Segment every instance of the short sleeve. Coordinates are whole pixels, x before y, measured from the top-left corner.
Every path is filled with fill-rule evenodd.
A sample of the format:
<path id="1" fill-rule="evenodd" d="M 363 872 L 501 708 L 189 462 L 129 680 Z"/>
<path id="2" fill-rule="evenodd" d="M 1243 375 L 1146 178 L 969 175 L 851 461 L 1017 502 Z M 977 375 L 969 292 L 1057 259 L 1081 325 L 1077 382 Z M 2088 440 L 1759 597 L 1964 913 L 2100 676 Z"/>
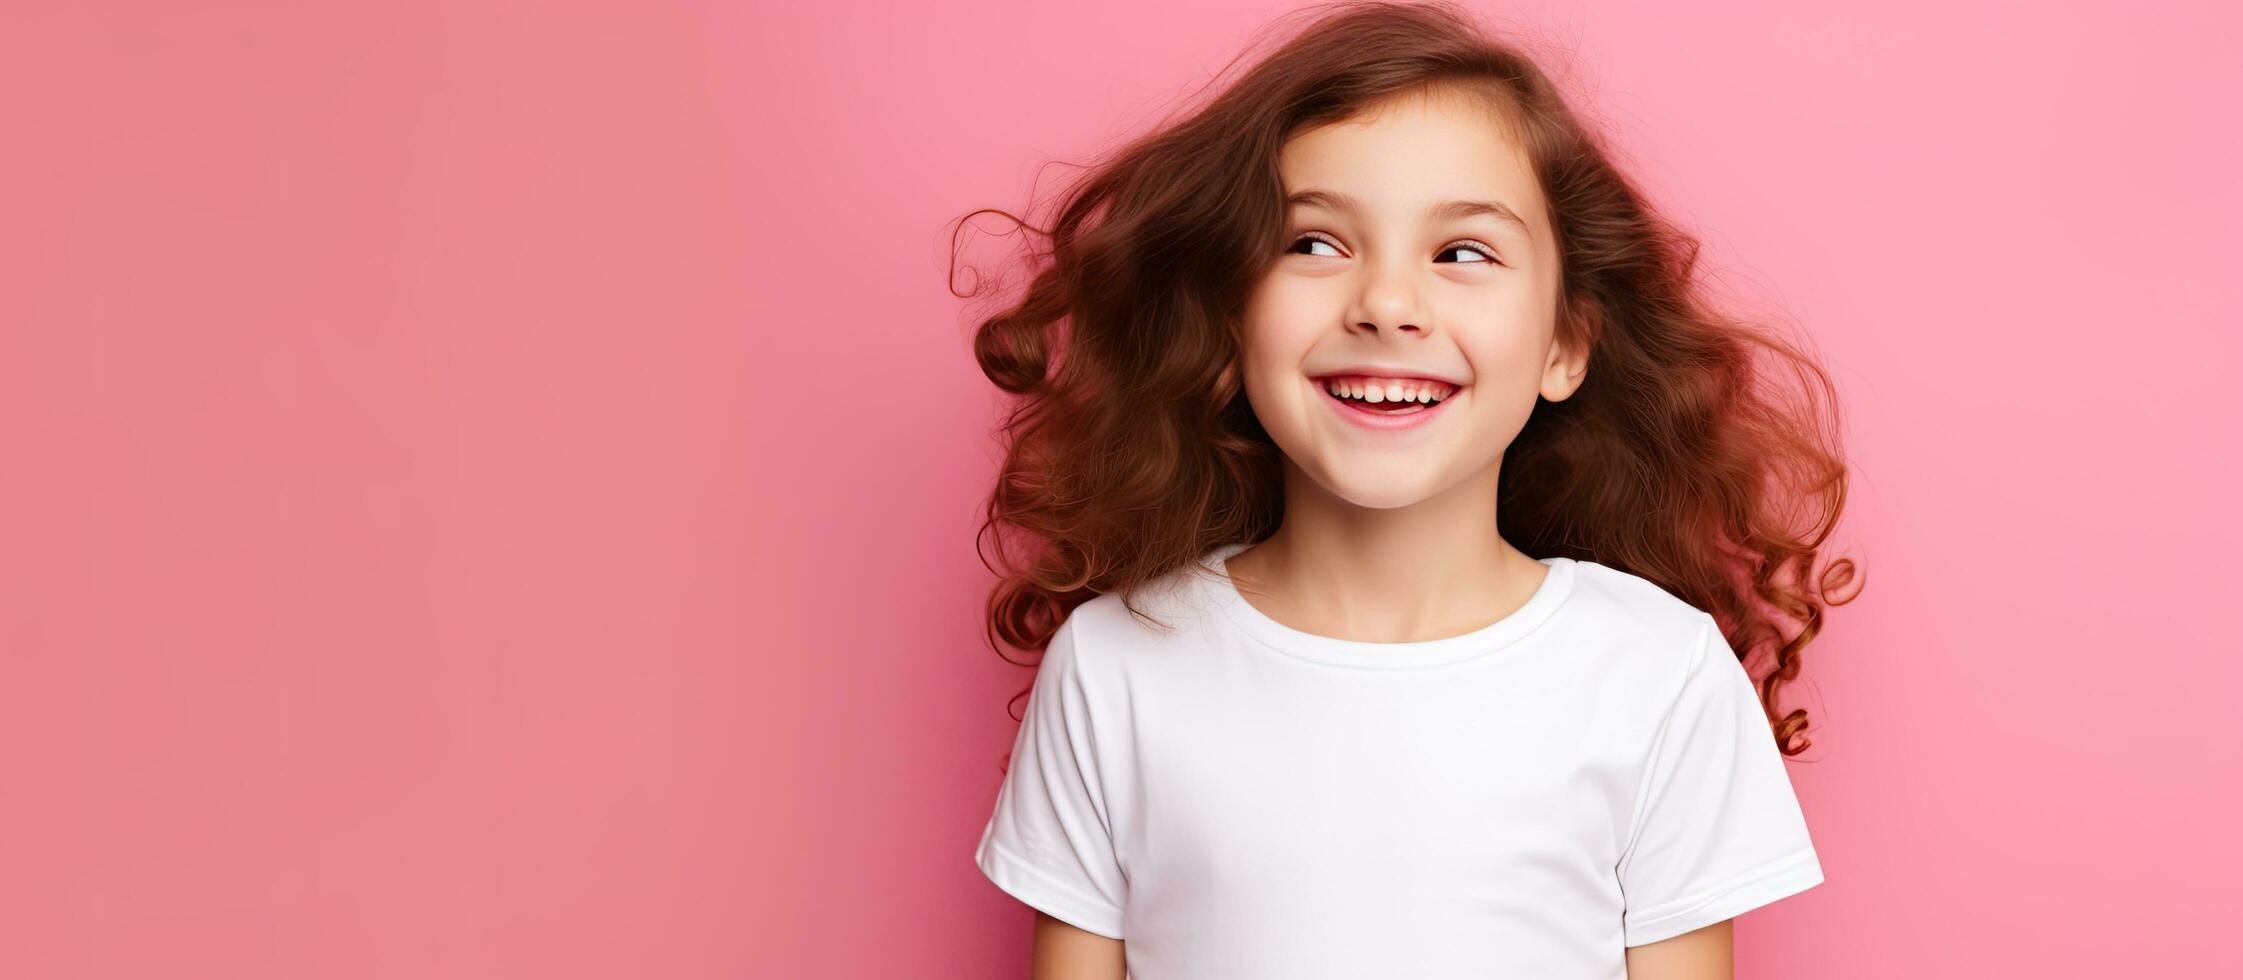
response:
<path id="1" fill-rule="evenodd" d="M 1628 843 L 1617 868 L 1624 899 L 1624 946 L 1644 945 L 1711 925 L 1807 889 L 1825 880 L 1780 752 L 1751 680 L 1710 614 L 1690 654 L 1678 694 L 1652 743 Z"/>
<path id="2" fill-rule="evenodd" d="M 976 854 L 977 865 L 993 883 L 1022 902 L 1081 929 L 1110 938 L 1120 939 L 1128 885 L 1113 848 L 1110 813 L 1096 752 L 1099 729 L 1092 717 L 1093 700 L 1086 688 L 1073 617 L 1068 618 L 1049 640 L 1033 683 L 1007 771 Z"/>

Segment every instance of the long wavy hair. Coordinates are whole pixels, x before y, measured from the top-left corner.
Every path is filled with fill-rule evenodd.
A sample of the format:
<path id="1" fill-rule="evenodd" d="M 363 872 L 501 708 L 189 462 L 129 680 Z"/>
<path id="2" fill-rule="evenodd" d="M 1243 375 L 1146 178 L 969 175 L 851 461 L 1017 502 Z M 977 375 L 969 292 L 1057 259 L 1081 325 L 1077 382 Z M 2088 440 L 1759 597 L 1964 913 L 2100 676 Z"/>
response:
<path id="1" fill-rule="evenodd" d="M 1778 693 L 1800 674 L 1805 647 L 1819 633 L 1831 592 L 1855 578 L 1851 558 L 1809 573 L 1844 504 L 1846 481 L 1831 380 L 1806 352 L 1771 329 L 1717 312 L 1696 275 L 1699 241 L 1661 216 L 1523 49 L 1449 4 L 1369 3 L 1310 6 L 1319 15 L 1207 100 L 1114 151 L 1067 186 L 1048 229 L 998 208 L 966 214 L 998 213 L 1032 232 L 1023 262 L 1034 273 L 1025 293 L 979 321 L 973 345 L 980 369 L 1013 400 L 998 430 L 1004 459 L 976 541 L 984 563 L 1000 576 L 986 608 L 989 641 L 1040 652 L 1074 606 L 1106 592 L 1129 597 L 1140 586 L 1197 563 L 1215 546 L 1265 540 L 1282 520 L 1281 456 L 1244 397 L 1238 356 L 1246 294 L 1281 252 L 1285 227 L 1278 150 L 1295 130 L 1351 117 L 1437 85 L 1484 95 L 1526 150 L 1548 206 L 1562 259 L 1559 338 L 1589 348 L 1587 377 L 1568 400 L 1540 403 L 1504 454 L 1496 500 L 1508 538 L 1526 554 L 1584 559 L 1639 575 L 1714 616 L 1748 668 L 1756 650 L 1768 651 L 1756 687 L 1781 751 L 1793 756 L 1809 747 L 1805 709 L 1779 710 Z M 970 299 L 997 287 L 995 278 L 958 293 L 955 236 L 951 264 L 954 295 Z M 997 561 L 980 545 L 995 533 Z"/>

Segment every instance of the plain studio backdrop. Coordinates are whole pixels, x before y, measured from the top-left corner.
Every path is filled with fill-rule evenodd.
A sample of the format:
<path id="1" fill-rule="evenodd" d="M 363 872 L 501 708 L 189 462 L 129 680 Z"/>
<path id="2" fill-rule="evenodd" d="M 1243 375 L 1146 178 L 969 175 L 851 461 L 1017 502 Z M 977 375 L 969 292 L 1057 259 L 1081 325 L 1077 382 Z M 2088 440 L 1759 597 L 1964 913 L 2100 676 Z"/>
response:
<path id="1" fill-rule="evenodd" d="M 1023 977 L 1030 915 L 971 866 L 1028 675 L 982 645 L 978 616 L 990 581 L 973 548 L 999 402 L 969 357 L 966 312 L 945 283 L 948 221 L 980 205 L 1011 207 L 1161 117 L 1286 3 L 683 4 L 648 3 L 20 4 L 0 23 L 0 959 L 7 978 Z M 1739 921 L 1741 977 L 2203 976 L 2222 963 L 2239 863 L 2236 591 L 2240 325 L 2236 13 L 2215 3 L 1881 4 L 1542 2 L 1476 6 L 1482 16 L 1575 51 L 1562 73 L 1661 204 L 1706 238 L 1705 261 L 1738 303 L 1810 333 L 1841 387 L 1855 483 L 1833 553 L 1862 562 L 1863 598 L 1832 611 L 1802 691 L 1817 745 L 1791 767 L 1829 882 Z"/>

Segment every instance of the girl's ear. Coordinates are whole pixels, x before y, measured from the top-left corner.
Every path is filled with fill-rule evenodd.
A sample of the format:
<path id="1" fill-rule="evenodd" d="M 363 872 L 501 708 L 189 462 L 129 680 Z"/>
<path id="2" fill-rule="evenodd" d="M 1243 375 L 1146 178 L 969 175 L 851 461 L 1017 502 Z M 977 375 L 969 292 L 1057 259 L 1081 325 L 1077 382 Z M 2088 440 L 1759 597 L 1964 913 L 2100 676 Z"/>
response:
<path id="1" fill-rule="evenodd" d="M 1586 373 L 1590 347 L 1589 338 L 1594 335 L 1593 324 L 1577 312 L 1562 320 L 1554 334 L 1541 382 L 1540 393 L 1547 401 L 1562 401 L 1578 389 Z"/>

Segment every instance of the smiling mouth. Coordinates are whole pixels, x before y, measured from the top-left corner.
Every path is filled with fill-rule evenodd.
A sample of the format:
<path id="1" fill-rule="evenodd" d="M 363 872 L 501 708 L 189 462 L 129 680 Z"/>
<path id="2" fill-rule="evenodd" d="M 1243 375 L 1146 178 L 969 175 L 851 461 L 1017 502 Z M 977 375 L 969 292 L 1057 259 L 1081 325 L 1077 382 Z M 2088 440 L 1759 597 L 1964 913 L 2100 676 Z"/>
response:
<path id="1" fill-rule="evenodd" d="M 1411 381 L 1401 384 L 1384 384 L 1374 381 L 1368 384 L 1333 378 L 1313 379 L 1318 389 L 1326 396 L 1353 410 L 1380 416 L 1405 416 L 1431 411 L 1455 396 L 1462 387 L 1438 382 Z"/>
<path id="2" fill-rule="evenodd" d="M 1358 428 L 1381 432 L 1415 431 L 1432 424 L 1438 415 L 1444 414 L 1462 390 L 1461 386 L 1450 389 L 1446 397 L 1429 404 L 1409 399 L 1371 403 L 1368 399 L 1337 394 L 1325 384 L 1318 384 L 1317 388 L 1338 416 Z"/>
<path id="3" fill-rule="evenodd" d="M 1430 410 L 1440 403 L 1424 403 L 1415 401 L 1374 403 L 1360 398 L 1333 394 L 1327 389 L 1326 394 L 1352 409 L 1394 416 L 1414 414 Z"/>

